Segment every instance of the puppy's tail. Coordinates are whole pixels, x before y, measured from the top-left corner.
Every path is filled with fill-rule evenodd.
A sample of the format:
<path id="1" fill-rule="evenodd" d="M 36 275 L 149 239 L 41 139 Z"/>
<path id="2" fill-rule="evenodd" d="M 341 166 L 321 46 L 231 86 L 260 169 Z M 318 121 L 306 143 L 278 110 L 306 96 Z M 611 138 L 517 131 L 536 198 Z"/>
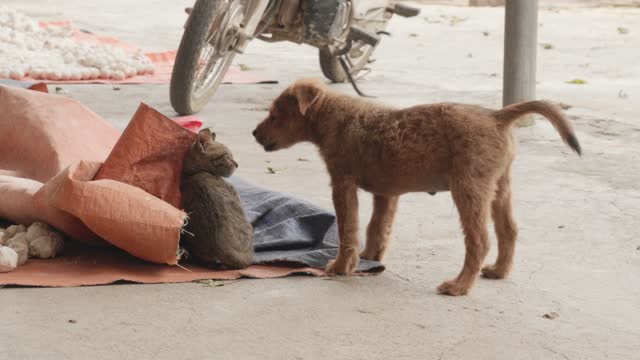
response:
<path id="1" fill-rule="evenodd" d="M 558 106 L 546 101 L 527 101 L 509 105 L 498 111 L 493 114 L 496 119 L 508 126 L 512 125 L 515 120 L 524 115 L 531 113 L 536 113 L 541 115 L 548 119 L 556 129 L 565 143 L 578 154 L 581 155 L 581 147 L 570 123 Z"/>

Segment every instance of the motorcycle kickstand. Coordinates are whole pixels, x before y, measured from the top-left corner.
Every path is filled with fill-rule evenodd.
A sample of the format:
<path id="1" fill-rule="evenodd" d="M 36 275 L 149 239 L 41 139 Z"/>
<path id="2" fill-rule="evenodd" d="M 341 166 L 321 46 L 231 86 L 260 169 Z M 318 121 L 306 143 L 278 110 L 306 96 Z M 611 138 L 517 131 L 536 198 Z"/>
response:
<path id="1" fill-rule="evenodd" d="M 360 90 L 351 74 L 351 69 L 344 55 L 342 55 L 338 57 L 339 62 L 345 73 L 349 81 L 356 92 L 359 96 L 364 97 L 371 98 L 375 98 L 375 96 L 373 96 L 367 95 Z"/>

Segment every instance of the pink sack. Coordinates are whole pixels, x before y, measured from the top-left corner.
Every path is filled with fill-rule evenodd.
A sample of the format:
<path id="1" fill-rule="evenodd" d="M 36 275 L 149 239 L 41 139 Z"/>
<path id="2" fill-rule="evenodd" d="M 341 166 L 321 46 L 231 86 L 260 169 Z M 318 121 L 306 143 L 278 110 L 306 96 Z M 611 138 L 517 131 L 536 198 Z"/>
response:
<path id="1" fill-rule="evenodd" d="M 8 176 L 0 175 L 0 218 L 6 219 L 17 224 L 30 224 L 37 220 L 36 215 L 37 213 L 32 200 L 35 193 L 42 187 L 42 183 L 33 180 Z"/>
<path id="2" fill-rule="evenodd" d="M 57 174 L 64 168 L 78 160 L 104 161 L 120 135 L 119 131 L 83 105 L 76 101 L 67 97 L 19 88 L 0 86 L 0 169 L 14 171 L 17 176 L 44 182 Z"/>
<path id="3" fill-rule="evenodd" d="M 106 245 L 106 243 L 86 227 L 80 220 L 65 212 L 52 206 L 49 201 L 49 196 L 57 190 L 56 182 L 51 180 L 44 185 L 38 181 L 10 176 L 0 176 L 0 217 L 16 224 L 28 225 L 36 221 L 44 222 L 56 228 L 75 240 L 92 245 Z"/>

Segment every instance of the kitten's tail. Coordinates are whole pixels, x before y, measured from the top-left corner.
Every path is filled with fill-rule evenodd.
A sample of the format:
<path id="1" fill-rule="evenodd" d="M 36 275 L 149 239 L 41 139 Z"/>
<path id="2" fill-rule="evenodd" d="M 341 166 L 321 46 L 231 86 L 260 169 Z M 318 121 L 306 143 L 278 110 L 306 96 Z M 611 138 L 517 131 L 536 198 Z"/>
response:
<path id="1" fill-rule="evenodd" d="M 565 143 L 574 151 L 581 156 L 581 147 L 570 123 L 559 107 L 548 101 L 527 101 L 509 105 L 498 111 L 494 112 L 493 116 L 499 121 L 508 126 L 512 125 L 515 120 L 524 115 L 531 113 L 537 113 L 547 118 L 556 129 Z"/>

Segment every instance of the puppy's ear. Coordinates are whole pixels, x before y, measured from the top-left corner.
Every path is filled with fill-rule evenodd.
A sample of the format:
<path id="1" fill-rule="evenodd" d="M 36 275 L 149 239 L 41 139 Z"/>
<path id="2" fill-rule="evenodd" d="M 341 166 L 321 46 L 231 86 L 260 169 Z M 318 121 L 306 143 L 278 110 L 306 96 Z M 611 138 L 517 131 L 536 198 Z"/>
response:
<path id="1" fill-rule="evenodd" d="M 322 85 L 314 81 L 303 80 L 297 82 L 293 85 L 291 90 L 292 94 L 296 97 L 298 102 L 300 113 L 303 115 L 305 115 L 310 106 L 314 104 L 320 97 L 324 92 Z"/>
<path id="2" fill-rule="evenodd" d="M 210 137 L 211 141 L 215 141 L 216 137 L 216 133 L 211 131 L 210 133 Z"/>
<path id="3" fill-rule="evenodd" d="M 210 129 L 206 128 L 199 131 L 196 141 L 194 145 L 199 149 L 202 151 L 206 150 L 208 146 L 210 141 L 212 141 L 215 137 L 215 133 L 212 133 Z"/>

